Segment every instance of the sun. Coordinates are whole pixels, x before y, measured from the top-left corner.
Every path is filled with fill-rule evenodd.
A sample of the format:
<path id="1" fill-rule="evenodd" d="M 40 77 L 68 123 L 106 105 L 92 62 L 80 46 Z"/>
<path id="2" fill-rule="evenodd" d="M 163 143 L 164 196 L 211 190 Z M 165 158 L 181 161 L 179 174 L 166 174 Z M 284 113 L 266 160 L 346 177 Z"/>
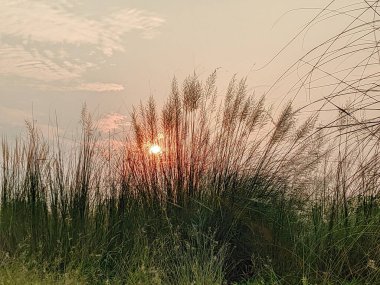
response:
<path id="1" fill-rule="evenodd" d="M 156 155 L 162 153 L 162 150 L 160 146 L 156 144 L 154 144 L 150 146 L 149 151 L 150 154 L 154 154 Z"/>

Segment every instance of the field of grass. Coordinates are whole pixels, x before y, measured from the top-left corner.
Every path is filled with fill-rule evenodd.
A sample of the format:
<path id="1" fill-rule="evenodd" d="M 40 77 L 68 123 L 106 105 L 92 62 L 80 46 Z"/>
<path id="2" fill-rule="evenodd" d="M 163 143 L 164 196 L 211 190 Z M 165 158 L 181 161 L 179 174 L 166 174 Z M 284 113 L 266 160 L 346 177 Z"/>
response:
<path id="1" fill-rule="evenodd" d="M 67 143 L 58 133 L 46 139 L 33 123 L 26 122 L 27 134 L 14 142 L 2 138 L 0 160 L 0 284 L 226 284 L 245 285 L 268 284 L 380 284 L 380 159 L 378 101 L 378 41 L 369 41 L 366 37 L 376 35 L 378 20 L 357 23 L 365 12 L 376 12 L 378 1 L 372 1 L 366 6 L 345 6 L 341 14 L 360 13 L 342 33 L 322 44 L 302 58 L 296 68 L 310 68 L 293 88 L 295 93 L 304 88 L 324 92 L 324 97 L 298 109 L 287 103 L 276 113 L 265 102 L 265 97 L 250 95 L 245 80 L 232 79 L 224 95 L 216 89 L 216 71 L 203 81 L 195 75 L 190 76 L 180 85 L 174 78 L 169 99 L 159 111 L 153 99 L 134 109 L 131 115 L 131 124 L 122 134 L 102 133 L 84 106 L 81 116 L 82 133 L 76 141 Z M 350 61 L 355 50 L 359 63 L 337 70 L 337 60 Z M 319 119 L 330 108 L 334 117 L 327 122 Z M 303 111 L 312 106 L 316 108 L 307 118 Z M 329 18 L 333 10 L 326 9 L 321 20 Z M 342 71 L 349 72 L 341 80 Z M 151 146 L 160 146 L 153 153 Z M 330 65 L 335 72 L 326 71 Z"/>
<path id="2" fill-rule="evenodd" d="M 180 89 L 174 80 L 171 96 L 159 114 L 153 100 L 133 111 L 131 129 L 118 140 L 102 138 L 88 112 L 83 108 L 81 139 L 65 152 L 58 135 L 52 140 L 46 141 L 33 124 L 28 123 L 28 137 L 12 143 L 2 140 L 2 157 L 0 226 L 0 271 L 3 284 L 43 283 L 84 284 L 333 284 L 345 282 L 349 284 L 376 284 L 380 277 L 380 215 L 377 170 L 374 166 L 379 154 L 375 149 L 364 160 L 362 150 L 350 148 L 348 134 L 337 136 L 339 151 L 325 141 L 315 126 L 317 121 L 314 115 L 299 122 L 290 103 L 275 117 L 265 107 L 264 98 L 257 99 L 248 95 L 245 81 L 232 79 L 224 101 L 219 104 L 216 99 L 215 72 L 203 83 L 195 75 L 187 78 Z M 156 143 L 163 149 L 157 153 L 151 153 L 148 148 Z"/>

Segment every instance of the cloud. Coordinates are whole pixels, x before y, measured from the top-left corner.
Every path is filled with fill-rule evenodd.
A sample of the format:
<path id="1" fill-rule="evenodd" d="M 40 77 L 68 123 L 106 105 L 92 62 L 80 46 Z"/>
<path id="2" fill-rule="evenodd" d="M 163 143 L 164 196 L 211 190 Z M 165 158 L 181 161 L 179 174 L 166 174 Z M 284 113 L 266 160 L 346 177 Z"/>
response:
<path id="1" fill-rule="evenodd" d="M 4 106 L 0 106 L 1 121 L 6 120 L 10 121 L 8 122 L 13 122 L 19 124 L 20 122 L 24 123 L 24 120 L 31 117 L 31 112 L 27 112 L 19 109 L 17 108 L 12 108 Z"/>
<path id="2" fill-rule="evenodd" d="M 124 90 L 124 86 L 120 84 L 112 83 L 105 83 L 99 82 L 96 82 L 92 83 L 83 83 L 76 88 L 74 89 L 85 91 L 104 92 L 111 91 L 115 92 Z"/>
<path id="3" fill-rule="evenodd" d="M 22 0 L 5 0 L 2 4 L 2 11 L 0 18 L 0 34 L 7 35 L 33 41 L 58 44 L 70 44 L 75 45 L 86 44 L 95 46 L 102 50 L 115 51 L 124 51 L 122 36 L 128 32 L 135 30 L 140 31 L 143 37 L 150 37 L 154 29 L 162 25 L 164 19 L 145 11 L 134 9 L 122 9 L 118 11 L 102 17 L 97 20 L 86 18 L 85 16 L 71 12 L 59 6 L 55 6 L 49 2 Z"/>
<path id="4" fill-rule="evenodd" d="M 115 51 L 124 52 L 125 48 L 124 35 L 132 31 L 136 31 L 144 38 L 151 38 L 157 35 L 157 30 L 166 20 L 150 12 L 143 10 L 121 8 L 116 11 L 102 14 L 94 19 L 74 8 L 79 3 L 68 0 L 53 1 L 39 0 L 32 1 L 28 0 L 3 0 L 1 3 L 0 24 L 0 73 L 15 75 L 46 81 L 68 79 L 79 77 L 89 68 L 97 64 L 94 57 L 87 61 L 77 54 L 80 49 L 87 55 L 96 51 L 101 55 L 108 57 L 113 55 Z"/>
<path id="5" fill-rule="evenodd" d="M 11 107 L 4 106 L 0 106 L 0 135 L 5 135 L 10 138 L 24 134 L 28 131 L 26 121 L 34 124 L 39 133 L 43 135 L 45 139 L 52 139 L 56 135 L 63 135 L 65 132 L 65 130 L 54 124 L 56 123 L 43 123 L 42 118 L 46 116 L 46 114 L 42 112 L 30 111 L 26 111 L 19 108 L 15 106 Z"/>
<path id="6" fill-rule="evenodd" d="M 110 113 L 105 116 L 98 121 L 98 126 L 101 131 L 105 133 L 109 132 L 110 131 L 121 130 L 126 127 L 130 127 L 130 122 L 128 121 L 128 117 L 119 113 Z"/>
<path id="7" fill-rule="evenodd" d="M 119 92 L 125 90 L 124 85 L 116 83 L 108 82 L 85 82 L 78 84 L 77 80 L 65 82 L 63 82 L 60 84 L 51 84 L 51 82 L 41 82 L 46 78 L 35 76 L 36 79 L 40 79 L 42 81 L 33 82 L 35 81 L 24 81 L 23 86 L 34 89 L 45 91 L 55 91 L 59 92 L 78 91 L 101 92 Z M 2 69 L 0 65 L 0 76 L 2 73 Z M 0 62 L 1 65 L 1 59 Z"/>
<path id="8" fill-rule="evenodd" d="M 113 40 L 120 37 L 127 31 L 133 30 L 137 30 L 141 32 L 142 37 L 147 39 L 152 38 L 157 34 L 157 29 L 164 23 L 164 19 L 147 12 L 134 9 L 128 10 L 129 9 L 124 9 L 110 15 L 110 17 L 106 18 L 104 22 L 107 28 L 107 33 L 111 33 L 114 37 Z"/>
<path id="9" fill-rule="evenodd" d="M 9 107 L 0 105 L 0 135 L 2 136 L 11 137 L 16 136 L 22 133 L 25 129 L 25 120 L 32 120 L 32 113 L 30 112 L 24 111 L 18 108 L 14 107 Z"/>
<path id="10" fill-rule="evenodd" d="M 91 66 L 90 63 L 81 64 L 67 61 L 60 64 L 58 64 L 51 59 L 51 56 L 47 56 L 37 50 L 28 51 L 23 47 L 19 45 L 12 46 L 7 44 L 2 44 L 0 47 L 0 75 L 11 75 L 45 81 L 67 80 L 80 77 L 87 68 Z"/>

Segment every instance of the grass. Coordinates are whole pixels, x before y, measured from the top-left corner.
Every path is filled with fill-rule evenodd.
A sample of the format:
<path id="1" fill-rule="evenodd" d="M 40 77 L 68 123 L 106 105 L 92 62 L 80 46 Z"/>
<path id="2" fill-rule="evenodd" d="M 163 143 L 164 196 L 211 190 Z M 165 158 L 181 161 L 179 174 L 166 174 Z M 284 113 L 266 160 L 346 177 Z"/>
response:
<path id="1" fill-rule="evenodd" d="M 342 33 L 319 46 L 303 57 L 297 67 L 312 67 L 293 89 L 298 93 L 300 89 L 315 90 L 315 84 L 321 87 L 320 71 L 338 82 L 322 86 L 331 89 L 323 99 L 297 110 L 289 103 L 276 113 L 266 106 L 264 97 L 250 96 L 245 80 L 232 79 L 221 102 L 216 86 L 216 71 L 203 81 L 194 74 L 185 79 L 181 86 L 174 78 L 169 99 L 159 111 L 153 99 L 134 109 L 131 115 L 131 128 L 121 137 L 110 133 L 105 139 L 86 109 L 81 113 L 82 133 L 70 149 L 58 134 L 48 141 L 32 123 L 27 123 L 27 136 L 10 143 L 4 137 L 1 144 L 0 205 L 0 284 L 278 284 L 380 284 L 380 253 L 379 128 L 373 110 L 378 106 L 375 94 L 378 74 L 371 69 L 376 52 L 371 52 L 366 65 L 355 64 L 343 78 L 325 69 L 330 65 L 336 67 L 335 60 L 351 55 L 348 51 L 365 36 L 376 34 L 378 20 L 356 23 L 369 13 L 376 18 L 377 0 L 361 6 L 347 6 L 344 14 L 359 13 Z M 333 106 L 335 117 L 328 121 L 318 119 L 327 106 Z M 315 105 L 319 111 L 306 118 L 301 111 Z M 329 19 L 333 9 L 326 9 L 319 14 L 321 20 Z M 162 152 L 155 154 L 148 152 L 151 145 L 160 145 Z M 352 100 L 344 106 L 338 99 L 344 96 Z M 377 42 L 364 40 L 368 44 L 377 52 Z M 361 75 L 353 79 L 348 76 L 355 73 L 359 67 Z M 335 47 L 341 41 L 346 42 L 349 37 L 354 42 Z M 358 115 L 367 110 L 367 118 Z"/>
<path id="2" fill-rule="evenodd" d="M 133 112 L 131 129 L 122 145 L 114 146 L 101 138 L 88 112 L 84 109 L 82 113 L 82 136 L 70 153 L 64 156 L 59 136 L 52 142 L 46 142 L 35 126 L 28 124 L 28 139 L 9 144 L 3 139 L 2 158 L 0 228 L 0 249 L 3 255 L 0 271 L 6 282 L 50 282 L 104 284 L 232 284 L 333 284 L 338 281 L 375 283 L 379 276 L 379 206 L 375 195 L 377 181 L 370 171 L 354 171 L 355 166 L 362 170 L 362 164 L 350 163 L 344 148 L 337 152 L 326 146 L 314 126 L 316 122 L 314 116 L 299 123 L 289 103 L 275 119 L 264 106 L 264 98 L 257 100 L 247 95 L 245 81 L 232 80 L 224 102 L 216 106 L 215 72 L 203 83 L 194 75 L 185 80 L 181 91 L 174 80 L 172 94 L 159 117 L 152 100 Z M 162 153 L 155 155 L 148 152 L 150 144 L 162 145 Z M 360 187 L 364 190 L 358 195 L 346 195 L 351 187 Z M 338 156 L 338 167 L 328 162 L 326 157 Z M 371 196 L 366 193 L 362 185 L 371 186 Z M 351 182 L 352 173 L 361 174 Z"/>

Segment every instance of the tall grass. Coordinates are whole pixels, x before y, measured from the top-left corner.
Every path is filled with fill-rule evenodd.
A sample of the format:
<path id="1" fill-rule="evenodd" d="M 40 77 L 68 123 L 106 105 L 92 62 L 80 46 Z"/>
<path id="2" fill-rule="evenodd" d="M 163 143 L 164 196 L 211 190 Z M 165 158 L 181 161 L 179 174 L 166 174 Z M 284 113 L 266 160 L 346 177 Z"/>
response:
<path id="1" fill-rule="evenodd" d="M 379 239 L 380 235 L 379 218 L 379 126 L 378 117 L 379 17 L 379 1 L 355 1 L 343 7 L 339 1 L 332 1 L 304 28 L 309 30 L 315 23 L 324 22 L 333 25 L 338 21 L 346 24 L 339 32 L 307 53 L 284 74 L 282 79 L 296 72 L 301 75 L 288 94 L 298 98 L 304 92 L 310 101 L 297 111 L 319 113 L 322 119 L 318 130 L 325 138 L 325 143 L 332 145 L 329 155 L 324 157 L 325 162 L 317 173 L 312 197 L 309 203 L 311 223 L 303 241 L 305 262 L 309 264 L 308 272 L 320 276 L 325 275 L 326 281 L 338 275 L 354 280 L 359 277 L 360 283 L 377 284 L 379 277 Z M 317 265 L 314 269 L 311 264 Z"/>
<path id="2" fill-rule="evenodd" d="M 103 138 L 85 107 L 81 116 L 82 131 L 79 140 L 69 149 L 58 134 L 48 142 L 33 123 L 27 123 L 27 136 L 10 143 L 4 137 L 1 144 L 0 273 L 8 283 L 23 282 L 25 278 L 16 275 L 14 268 L 20 268 L 33 279 L 43 272 L 42 281 L 46 283 L 62 280 L 93 284 L 232 284 L 237 281 L 251 284 L 377 284 L 380 277 L 379 132 L 377 120 L 377 57 L 378 40 L 370 41 L 365 37 L 377 36 L 378 0 L 341 8 L 344 15 L 355 15 L 343 32 L 314 49 L 300 60 L 297 68 L 311 67 L 292 90 L 297 95 L 301 89 L 323 91 L 323 97 L 298 110 L 288 102 L 277 115 L 265 103 L 265 98 L 249 94 L 245 79 L 232 78 L 223 96 L 219 96 L 216 85 L 216 71 L 203 81 L 195 74 L 186 78 L 180 86 L 175 78 L 167 101 L 159 111 L 153 99 L 135 108 L 131 115 L 131 129 L 120 137 Z M 347 58 L 358 62 L 337 72 L 336 60 Z M 316 20 L 328 20 L 337 11 L 328 6 Z M 160 145 L 161 153 L 153 154 L 149 150 L 152 145 Z M 310 107 L 315 109 L 306 119 L 303 111 Z M 363 61 L 360 57 L 364 51 L 370 52 Z M 349 98 L 348 104 L 337 98 Z M 329 109 L 332 115 L 324 116 Z"/>
<path id="3" fill-rule="evenodd" d="M 159 115 L 152 99 L 132 112 L 132 128 L 125 136 L 123 144 L 115 146 L 100 136 L 90 115 L 83 108 L 81 137 L 68 154 L 64 154 L 59 135 L 49 144 L 33 124 L 27 123 L 28 137 L 9 145 L 4 138 L 2 142 L 2 156 L 0 230 L 0 245 L 4 266 L 21 263 L 32 271 L 34 267 L 57 274 L 73 274 L 90 283 L 168 284 L 216 284 L 260 278 L 266 282 L 282 282 L 293 284 L 305 279 L 324 281 L 342 278 L 374 281 L 378 277 L 379 243 L 379 208 L 374 194 L 377 188 L 376 167 L 368 172 L 378 152 L 358 163 L 364 153 L 361 149 L 351 150 L 349 135 L 339 137 L 338 152 L 324 143 L 321 132 L 316 129 L 317 116 L 313 116 L 299 123 L 291 105 L 287 104 L 276 118 L 264 105 L 264 99 L 248 95 L 245 80 L 232 79 L 223 101 L 217 102 L 215 82 L 217 76 L 214 72 L 204 83 L 194 75 L 188 77 L 181 88 L 173 81 L 171 95 Z M 149 146 L 159 144 L 163 151 L 158 154 L 149 153 Z"/>
<path id="4" fill-rule="evenodd" d="M 309 161 L 300 158 L 313 148 L 312 141 L 308 136 L 312 130 L 315 122 L 313 118 L 306 121 L 299 129 L 295 130 L 295 115 L 290 104 L 286 106 L 278 118 L 274 119 L 264 105 L 264 96 L 258 99 L 248 95 L 245 79 L 238 82 L 233 77 L 226 91 L 224 102 L 217 104 L 215 80 L 217 76 L 215 72 L 202 84 L 194 74 L 184 81 L 181 92 L 175 79 L 172 85 L 172 92 L 160 115 L 157 111 L 152 98 L 147 105 L 135 109 L 132 115 L 133 133 L 132 142 L 126 144 L 126 172 L 137 191 L 157 200 L 182 204 L 189 198 L 207 195 L 217 196 L 227 189 L 236 188 L 250 180 L 253 184 L 261 175 L 273 180 L 278 177 L 287 178 L 295 174 L 288 168 L 286 173 L 278 173 L 286 166 L 305 163 L 305 168 L 310 168 Z M 147 150 L 151 144 L 159 144 L 162 148 L 162 154 L 153 157 Z M 286 148 L 287 152 L 282 151 Z"/>
<path id="5" fill-rule="evenodd" d="M 153 100 L 135 110 L 132 116 L 132 129 L 123 146 L 110 153 L 111 147 L 104 152 L 103 144 L 88 112 L 84 109 L 82 113 L 82 137 L 68 156 L 63 155 L 59 136 L 49 145 L 34 125 L 28 123 L 28 140 L 9 145 L 4 138 L 2 145 L 1 231 L 1 250 L 11 256 L 25 256 L 54 271 L 64 272 L 69 268 L 80 268 L 85 276 L 102 280 L 109 278 L 130 278 L 136 274 L 157 274 L 157 280 L 175 283 L 180 279 L 219 284 L 225 279 L 236 280 L 252 275 L 255 270 L 252 255 L 265 259 L 283 247 L 291 246 L 292 233 L 288 233 L 287 220 L 292 214 L 286 212 L 296 198 L 294 191 L 308 181 L 307 176 L 297 176 L 297 170 L 301 168 L 304 174 L 316 167 L 318 159 L 308 159 L 316 144 L 309 135 L 316 120 L 310 118 L 297 129 L 295 116 L 289 104 L 276 119 L 264 106 L 264 98 L 255 99 L 247 94 L 245 80 L 232 79 L 223 102 L 216 101 L 215 72 L 203 83 L 194 75 L 186 79 L 181 90 L 174 79 L 171 94 L 159 117 Z M 154 143 L 162 146 L 162 153 L 156 155 L 149 153 L 149 146 Z M 175 264 L 175 271 L 167 269 L 170 264 Z M 287 266 L 280 262 L 277 267 Z"/>

